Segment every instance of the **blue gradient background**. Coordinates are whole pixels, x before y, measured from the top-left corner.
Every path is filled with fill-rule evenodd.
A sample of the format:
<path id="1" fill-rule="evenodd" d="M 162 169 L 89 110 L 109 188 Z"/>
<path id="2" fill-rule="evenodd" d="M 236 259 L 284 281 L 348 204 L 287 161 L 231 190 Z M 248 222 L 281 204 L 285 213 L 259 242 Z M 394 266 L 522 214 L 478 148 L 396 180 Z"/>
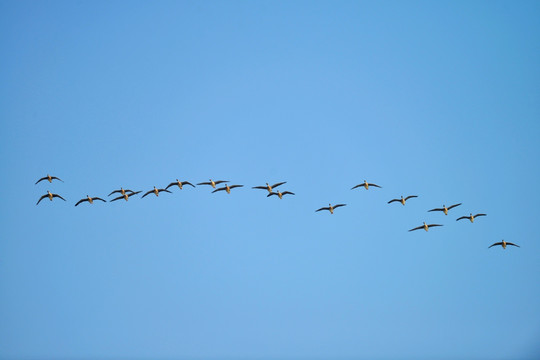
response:
<path id="1" fill-rule="evenodd" d="M 0 229 L 0 359 L 104 358 L 231 359 L 537 359 L 540 355 L 540 240 L 538 236 L 540 165 L 540 3 L 483 1 L 465 2 L 331 2 L 309 1 L 275 2 L 113 2 L 0 1 L 1 224 Z M 175 193 L 104 204 L 72 206 L 87 194 L 104 197 L 119 186 L 145 191 L 166 185 L 177 178 L 195 183 L 214 178 L 246 186 L 231 193 L 211 193 L 208 187 L 173 189 Z M 297 193 L 280 201 L 250 187 L 287 180 L 280 189 Z M 69 200 L 34 204 L 49 189 Z M 424 221 L 445 224 L 428 232 L 406 232 Z M 446 216 L 426 210 L 459 202 L 464 203 Z M 330 203 L 348 203 L 333 214 L 313 211 Z M 66 183 L 33 183 L 47 173 L 61 177 Z M 386 201 L 407 194 L 420 195 L 403 206 Z M 455 218 L 471 213 L 488 213 L 473 224 Z M 519 244 L 521 248 L 486 248 L 502 239 Z M 365 179 L 384 188 L 349 190 Z"/>

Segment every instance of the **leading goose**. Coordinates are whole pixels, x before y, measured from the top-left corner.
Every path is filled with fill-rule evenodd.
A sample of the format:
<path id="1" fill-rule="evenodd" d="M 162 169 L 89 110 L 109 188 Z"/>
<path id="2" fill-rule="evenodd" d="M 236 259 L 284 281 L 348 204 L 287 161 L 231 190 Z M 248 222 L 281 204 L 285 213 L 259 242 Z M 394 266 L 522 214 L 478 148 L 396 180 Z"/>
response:
<path id="1" fill-rule="evenodd" d="M 440 211 L 444 212 L 445 215 L 448 215 L 448 211 L 453 208 L 461 205 L 463 203 L 460 203 L 452 205 L 448 207 L 447 208 L 444 204 L 442 208 L 435 208 L 427 211 L 430 212 L 436 211 Z"/>
<path id="2" fill-rule="evenodd" d="M 84 198 L 78 201 L 75 205 L 76 206 L 83 202 L 88 201 L 92 205 L 94 200 L 99 200 L 105 202 L 107 201 L 103 199 L 98 197 L 89 197 L 87 194 L 87 198 Z"/>
<path id="3" fill-rule="evenodd" d="M 47 191 L 47 194 L 42 195 L 36 204 L 37 206 L 40 202 L 40 201 L 47 197 L 48 197 L 51 202 L 53 199 L 53 198 L 57 197 L 65 201 L 67 201 L 64 198 L 57 194 L 54 194 L 49 191 Z"/>
<path id="4" fill-rule="evenodd" d="M 506 249 L 506 246 L 509 245 L 517 247 L 521 247 L 520 246 L 513 243 L 507 242 L 503 240 L 500 242 L 498 242 L 491 245 L 487 248 L 490 248 L 494 246 L 498 246 L 499 245 L 503 247 L 503 249 Z"/>
<path id="5" fill-rule="evenodd" d="M 408 230 L 409 232 L 411 231 L 420 230 L 418 229 L 423 229 L 427 232 L 430 227 L 442 226 L 444 225 L 436 224 L 429 224 L 429 225 L 424 222 L 423 221 L 423 225 L 412 229 Z"/>
<path id="6" fill-rule="evenodd" d="M 401 202 L 403 206 L 408 199 L 412 198 L 416 198 L 419 197 L 415 195 L 411 195 L 406 197 L 401 196 L 401 199 L 393 199 L 389 201 L 388 200 L 388 204 L 392 203 L 393 202 Z"/>
<path id="7" fill-rule="evenodd" d="M 338 208 L 339 207 L 346 206 L 346 204 L 337 204 L 333 206 L 330 203 L 328 207 L 324 207 L 320 208 L 315 211 L 316 212 L 324 210 L 328 210 L 332 215 L 334 213 L 334 209 Z"/>
<path id="8" fill-rule="evenodd" d="M 380 188 L 382 187 L 373 183 L 368 183 L 365 179 L 364 182 L 360 184 L 354 186 L 350 189 L 352 190 L 363 186 L 367 191 L 369 188 L 369 186 Z"/>
<path id="9" fill-rule="evenodd" d="M 64 181 L 59 178 L 55 176 L 50 176 L 48 173 L 46 176 L 39 179 L 35 184 L 39 184 L 38 183 L 44 180 L 48 180 L 51 184 L 52 182 L 52 180 L 55 179 L 63 182 Z"/>
<path id="10" fill-rule="evenodd" d="M 473 215 L 470 212 L 470 216 L 464 216 L 460 217 L 457 219 L 455 220 L 458 221 L 464 219 L 469 219 L 471 223 L 473 223 L 476 217 L 483 216 L 488 216 L 485 214 L 481 213 Z"/>

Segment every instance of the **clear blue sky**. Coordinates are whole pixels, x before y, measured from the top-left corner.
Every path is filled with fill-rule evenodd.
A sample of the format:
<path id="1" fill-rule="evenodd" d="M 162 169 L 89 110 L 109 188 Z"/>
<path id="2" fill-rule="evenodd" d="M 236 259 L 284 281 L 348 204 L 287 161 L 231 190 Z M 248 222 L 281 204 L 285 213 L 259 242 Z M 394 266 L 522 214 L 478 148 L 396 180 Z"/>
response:
<path id="1" fill-rule="evenodd" d="M 540 4 L 536 2 L 274 1 L 114 2 L 0 1 L 0 186 L 0 358 L 185 359 L 534 359 L 540 358 L 540 240 L 538 233 L 540 190 Z M 73 205 L 86 195 L 104 197 L 119 186 L 145 191 L 166 185 L 177 178 L 195 183 L 220 178 L 245 187 L 213 194 L 208 187 L 173 189 L 173 193 L 115 202 Z M 250 187 L 287 180 L 280 189 L 297 193 L 280 201 Z M 34 204 L 49 189 L 68 200 Z M 386 201 L 410 193 L 420 196 L 404 206 Z M 332 215 L 314 210 L 330 203 L 347 203 Z M 447 216 L 427 209 L 463 202 Z M 472 223 L 454 219 L 472 212 L 489 214 Z M 364 180 L 382 185 L 382 189 L 349 189 Z M 445 225 L 428 231 L 406 231 L 425 222 Z M 49 172 L 66 182 L 34 182 Z M 487 248 L 502 239 L 522 246 Z"/>

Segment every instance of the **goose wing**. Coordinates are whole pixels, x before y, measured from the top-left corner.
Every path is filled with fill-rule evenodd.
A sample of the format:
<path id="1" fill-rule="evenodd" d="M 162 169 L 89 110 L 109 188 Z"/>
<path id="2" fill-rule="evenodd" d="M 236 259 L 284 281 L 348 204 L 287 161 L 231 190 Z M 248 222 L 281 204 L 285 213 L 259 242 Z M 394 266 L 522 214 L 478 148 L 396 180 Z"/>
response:
<path id="1" fill-rule="evenodd" d="M 220 191 L 226 190 L 226 188 L 224 187 L 220 188 L 219 188 L 212 191 L 212 193 L 214 193 Z"/>
<path id="2" fill-rule="evenodd" d="M 197 185 L 213 185 L 209 182 L 200 182 L 202 183 L 197 183 Z"/>
<path id="3" fill-rule="evenodd" d="M 422 226 L 419 226 L 415 228 L 408 230 L 409 232 L 417 230 L 422 229 L 424 228 L 423 224 Z"/>
<path id="4" fill-rule="evenodd" d="M 38 205 L 39 204 L 41 200 L 49 196 L 47 195 L 49 194 L 44 194 L 46 195 L 41 196 L 37 203 L 35 204 Z"/>
<path id="5" fill-rule="evenodd" d="M 404 199 L 405 201 L 411 198 L 415 198 L 419 197 L 415 195 L 412 195 L 408 196 Z"/>
<path id="6" fill-rule="evenodd" d="M 131 196 L 141 193 L 141 191 L 136 191 L 138 192 L 132 192 L 131 194 L 127 194 L 128 198 Z M 154 190 L 149 191 L 151 192 Z"/>
<path id="7" fill-rule="evenodd" d="M 56 179 L 62 182 L 65 182 L 59 178 L 55 176 L 53 176 L 52 175 L 51 180 L 54 179 Z"/>
<path id="8" fill-rule="evenodd" d="M 270 193 L 266 196 L 269 197 L 273 195 L 279 195 L 277 193 L 273 192 Z"/>
<path id="9" fill-rule="evenodd" d="M 371 183 L 368 183 L 368 186 L 377 187 L 377 188 L 381 188 L 381 186 Z"/>
<path id="10" fill-rule="evenodd" d="M 271 186 L 273 188 L 277 187 L 286 183 L 287 182 L 280 182 L 278 183 L 277 183 Z"/>
<path id="11" fill-rule="evenodd" d="M 189 186 L 195 187 L 193 184 L 188 181 L 184 181 L 180 183 L 183 185 L 191 185 Z"/>
<path id="12" fill-rule="evenodd" d="M 111 200 L 111 202 L 122 199 L 124 198 L 123 194 L 122 196 L 117 197 Z M 128 196 L 129 198 L 129 195 Z"/>
<path id="13" fill-rule="evenodd" d="M 507 245 L 511 245 L 516 247 L 520 247 L 520 246 L 513 243 L 507 242 L 506 243 Z"/>
<path id="14" fill-rule="evenodd" d="M 45 177 L 40 178 L 35 184 L 37 184 L 42 181 L 47 179 L 46 175 Z"/>
<path id="15" fill-rule="evenodd" d="M 429 227 L 443 226 L 444 225 L 438 224 L 429 224 L 427 225 L 429 229 Z"/>
<path id="16" fill-rule="evenodd" d="M 56 197 L 57 197 L 65 201 L 66 201 L 63 197 L 57 194 L 52 194 L 53 198 Z"/>
<path id="17" fill-rule="evenodd" d="M 495 243 L 489 246 L 488 248 L 490 248 L 494 246 L 501 245 L 501 247 L 503 243 L 502 242 L 499 242 Z M 509 244 L 508 241 L 507 244 Z"/>
<path id="18" fill-rule="evenodd" d="M 265 190 L 269 189 L 265 186 L 254 186 L 256 187 L 252 187 L 252 189 L 261 189 Z"/>
<path id="19" fill-rule="evenodd" d="M 158 192 L 165 192 L 172 193 L 172 192 L 166 189 L 158 189 Z"/>
<path id="20" fill-rule="evenodd" d="M 360 184 L 359 184 L 352 187 L 351 190 L 355 189 L 359 187 L 364 186 L 364 183 Z"/>
<path id="21" fill-rule="evenodd" d="M 330 208 L 328 207 L 323 207 L 318 209 L 314 212 L 317 212 L 323 210 L 330 210 Z"/>
<path id="22" fill-rule="evenodd" d="M 217 184 L 226 183 L 230 181 L 219 180 L 214 182 L 217 186 Z"/>
<path id="23" fill-rule="evenodd" d="M 334 205 L 333 208 L 335 209 L 339 207 L 346 206 L 346 204 L 336 204 L 338 205 Z"/>
<path id="24" fill-rule="evenodd" d="M 228 187 L 230 188 L 228 189 L 238 188 L 239 187 L 243 187 L 243 185 L 233 185 Z"/>
<path id="25" fill-rule="evenodd" d="M 474 217 L 485 216 L 487 216 L 487 214 L 480 213 L 475 215 L 474 216 Z"/>
<path id="26" fill-rule="evenodd" d="M 460 203 L 452 205 L 447 208 L 449 210 L 453 208 L 461 205 L 463 203 Z"/>
<path id="27" fill-rule="evenodd" d="M 283 195 L 290 194 L 291 195 L 295 195 L 295 193 L 288 191 L 286 191 L 281 194 Z"/>
<path id="28" fill-rule="evenodd" d="M 154 190 L 151 190 L 147 192 L 140 198 L 143 198 L 149 194 L 154 192 Z M 127 195 L 130 196 L 134 194 L 129 194 L 131 195 Z"/>
<path id="29" fill-rule="evenodd" d="M 122 191 L 120 190 L 115 190 L 111 192 L 108 196 L 110 196 L 115 193 L 119 193 Z"/>
<path id="30" fill-rule="evenodd" d="M 173 182 L 171 183 L 168 185 L 167 185 L 165 189 L 167 189 L 172 186 L 177 185 L 179 184 L 177 182 Z"/>
<path id="31" fill-rule="evenodd" d="M 81 203 L 89 200 L 86 198 L 80 200 L 74 205 L 77 206 Z"/>
<path id="32" fill-rule="evenodd" d="M 398 202 L 402 200 L 400 199 L 393 199 L 389 201 L 388 200 L 388 204 L 392 203 L 393 202 L 397 202 L 398 200 Z"/>
<path id="33" fill-rule="evenodd" d="M 470 219 L 470 217 L 468 216 L 461 216 L 463 217 L 459 217 L 459 218 L 455 220 L 458 221 L 464 219 Z"/>
<path id="34" fill-rule="evenodd" d="M 93 200 L 99 200 L 104 202 L 108 202 L 107 201 L 99 197 L 94 197 Z"/>
<path id="35" fill-rule="evenodd" d="M 435 209 L 428 210 L 428 212 L 439 211 L 444 211 L 444 209 L 442 208 L 433 208 Z"/>

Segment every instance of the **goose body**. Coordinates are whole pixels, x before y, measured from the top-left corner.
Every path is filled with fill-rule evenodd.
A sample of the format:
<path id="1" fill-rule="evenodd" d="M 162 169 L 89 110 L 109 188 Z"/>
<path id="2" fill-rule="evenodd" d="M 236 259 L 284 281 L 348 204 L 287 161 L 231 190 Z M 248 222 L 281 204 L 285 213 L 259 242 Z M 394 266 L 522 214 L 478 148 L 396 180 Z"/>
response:
<path id="1" fill-rule="evenodd" d="M 447 208 L 444 204 L 442 208 L 435 208 L 427 211 L 430 212 L 437 211 L 441 211 L 446 215 L 448 215 L 448 211 L 453 208 L 461 205 L 463 203 L 460 203 L 452 205 L 448 207 Z"/>
<path id="2" fill-rule="evenodd" d="M 134 195 L 138 194 L 142 191 L 138 191 L 129 193 L 126 192 L 120 196 L 115 198 L 110 201 L 112 202 L 117 200 L 124 199 L 126 201 L 128 201 L 129 197 L 133 196 Z"/>
<path id="3" fill-rule="evenodd" d="M 364 182 L 360 184 L 354 186 L 350 189 L 352 190 L 363 186 L 367 191 L 369 188 L 369 186 L 380 188 L 382 187 L 373 183 L 368 183 L 365 179 Z"/>
<path id="4" fill-rule="evenodd" d="M 168 185 L 165 189 L 167 189 L 172 186 L 178 186 L 181 190 L 183 187 L 183 185 L 189 185 L 193 187 L 195 187 L 194 185 L 187 181 L 183 181 L 183 182 L 176 179 L 176 182 L 173 182 Z"/>
<path id="5" fill-rule="evenodd" d="M 154 186 L 154 189 L 149 191 L 144 194 L 141 198 L 143 198 L 151 193 L 153 193 L 157 196 L 159 196 L 159 193 L 162 192 L 166 192 L 170 193 L 172 192 L 166 189 L 159 189 Z"/>
<path id="6" fill-rule="evenodd" d="M 430 227 L 433 227 L 442 226 L 444 225 L 436 224 L 429 224 L 429 225 L 424 222 L 423 221 L 423 225 L 417 227 L 412 229 L 408 230 L 409 232 L 412 231 L 423 229 L 427 232 Z"/>
<path id="7" fill-rule="evenodd" d="M 230 181 L 217 180 L 219 181 L 214 181 L 211 179 L 209 179 L 209 182 L 204 182 L 196 184 L 199 185 L 208 185 L 212 186 L 212 188 L 216 189 L 216 185 L 223 183 L 229 182 Z"/>
<path id="8" fill-rule="evenodd" d="M 483 216 L 488 216 L 485 214 L 481 213 L 473 215 L 470 212 L 470 216 L 464 216 L 460 217 L 457 219 L 455 220 L 458 221 L 464 219 L 469 219 L 471 223 L 473 223 L 476 217 Z"/>
<path id="9" fill-rule="evenodd" d="M 266 183 L 266 186 L 257 186 L 251 188 L 253 189 L 260 189 L 267 190 L 269 194 L 272 193 L 273 189 L 274 188 L 275 188 L 286 183 L 287 182 L 281 182 L 271 185 L 268 184 L 270 183 Z"/>
<path id="10" fill-rule="evenodd" d="M 269 197 L 273 195 L 277 195 L 281 200 L 283 196 L 284 195 L 288 195 L 286 194 L 295 195 L 294 193 L 288 191 L 284 191 L 282 194 L 279 190 L 276 192 L 271 192 L 266 196 Z"/>
<path id="11" fill-rule="evenodd" d="M 411 195 L 406 197 L 401 196 L 401 199 L 393 199 L 389 201 L 388 200 L 388 204 L 392 203 L 393 202 L 399 202 L 403 205 L 405 205 L 405 203 L 408 199 L 413 198 L 419 197 L 415 195 Z"/>
<path id="12" fill-rule="evenodd" d="M 87 197 L 82 199 L 78 201 L 75 205 L 76 206 L 83 202 L 88 201 L 92 205 L 94 200 L 99 200 L 105 202 L 107 202 L 103 199 L 98 197 L 89 197 L 87 194 Z"/>
<path id="13" fill-rule="evenodd" d="M 337 204 L 333 206 L 330 203 L 328 207 L 324 207 L 320 208 L 315 211 L 316 212 L 324 210 L 328 210 L 331 214 L 333 214 L 335 209 L 339 207 L 346 206 L 346 204 Z"/>
<path id="14" fill-rule="evenodd" d="M 48 180 L 50 184 L 51 182 L 52 184 L 52 180 L 55 179 L 63 182 L 64 181 L 55 176 L 50 176 L 48 173 L 46 176 L 39 179 L 35 184 L 37 184 L 42 181 L 44 180 Z"/>
<path id="15" fill-rule="evenodd" d="M 231 190 L 231 189 L 241 187 L 243 187 L 243 185 L 234 185 L 228 186 L 230 185 L 226 184 L 225 187 L 215 189 L 212 193 L 225 190 L 229 195 Z"/>
<path id="16" fill-rule="evenodd" d="M 494 246 L 498 246 L 498 245 L 502 246 L 503 249 L 506 249 L 506 246 L 509 245 L 517 247 L 521 247 L 520 246 L 513 243 L 507 242 L 504 240 L 500 241 L 502 242 L 498 242 L 491 245 L 487 248 L 490 248 Z"/>
<path id="17" fill-rule="evenodd" d="M 37 206 L 44 198 L 48 197 L 51 202 L 53 199 L 53 198 L 57 197 L 65 201 L 66 201 L 63 197 L 57 194 L 54 194 L 49 191 L 47 191 L 47 194 L 42 195 L 36 204 Z"/>

